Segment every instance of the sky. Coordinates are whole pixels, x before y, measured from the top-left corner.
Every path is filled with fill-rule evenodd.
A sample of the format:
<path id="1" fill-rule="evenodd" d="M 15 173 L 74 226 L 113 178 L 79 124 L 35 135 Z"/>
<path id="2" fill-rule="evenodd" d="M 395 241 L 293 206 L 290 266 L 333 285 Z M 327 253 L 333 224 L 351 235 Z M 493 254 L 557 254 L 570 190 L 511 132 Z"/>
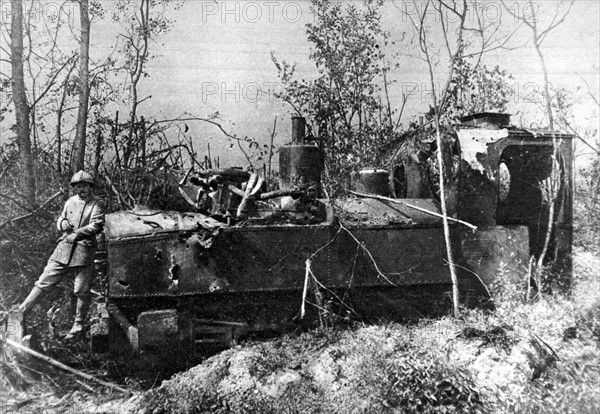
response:
<path id="1" fill-rule="evenodd" d="M 277 121 L 275 145 L 281 145 L 290 141 L 291 109 L 276 99 L 273 92 L 280 90 L 276 69 L 271 59 L 271 51 L 281 60 L 296 63 L 298 76 L 309 78 L 316 76 L 315 67 L 309 59 L 310 46 L 306 38 L 306 24 L 314 21 L 308 1 L 186 0 L 175 9 L 169 8 L 165 15 L 173 22 L 170 32 L 151 45 L 152 58 L 148 65 L 148 76 L 142 80 L 140 97 L 152 96 L 141 104 L 139 111 L 147 119 L 170 119 L 184 114 L 205 117 L 218 111 L 227 130 L 239 136 L 250 135 L 262 142 L 267 142 L 275 117 Z M 550 33 L 542 46 L 548 65 L 550 82 L 573 89 L 586 84 L 598 95 L 600 56 L 600 3 L 596 0 L 576 0 L 565 22 Z M 391 60 L 396 54 L 399 65 L 390 76 L 397 82 L 390 86 L 391 103 L 399 107 L 403 93 L 411 92 L 403 117 L 405 123 L 427 110 L 430 103 L 427 68 L 419 57 L 409 16 L 425 3 L 419 0 L 405 4 L 401 1 L 387 0 L 382 8 L 382 26 L 397 44 L 386 51 Z M 515 49 L 494 51 L 485 55 L 483 62 L 489 66 L 499 65 L 513 75 L 515 96 L 509 107 L 514 123 L 538 121 L 535 99 L 539 99 L 543 80 L 541 68 L 527 29 L 520 29 L 508 44 Z M 243 158 L 236 148 L 229 149 L 229 144 L 215 127 L 197 122 L 188 122 L 188 135 L 193 137 L 195 149 L 200 150 L 210 143 L 213 154 L 218 153 L 233 164 L 242 162 Z M 109 54 L 119 30 L 107 17 L 93 22 L 91 46 L 94 58 L 100 60 Z M 515 27 L 514 19 L 500 1 L 491 0 L 478 4 L 489 24 L 502 20 L 501 32 L 508 33 Z M 550 0 L 531 1 L 536 12 L 541 12 L 540 25 L 545 24 L 557 2 Z M 518 15 L 532 13 L 525 2 L 504 0 L 505 6 Z M 431 32 L 432 43 L 442 46 L 443 37 L 437 25 Z M 438 68 L 436 83 L 444 85 L 446 68 L 442 62 Z M 40 15 L 58 3 L 34 0 L 33 4 L 40 4 Z M 107 14 L 115 10 L 113 0 L 101 0 Z M 579 109 L 582 114 L 590 111 L 589 105 L 582 103 Z M 359 3 L 359 0 L 349 0 L 344 3 Z M 0 0 L 3 12 L 6 0 Z"/>
<path id="2" fill-rule="evenodd" d="M 201 116 L 218 111 L 235 134 L 267 139 L 275 116 L 278 120 L 276 145 L 289 141 L 291 108 L 279 103 L 270 92 L 256 97 L 257 87 L 267 90 L 280 90 L 276 70 L 271 60 L 271 51 L 280 59 L 297 63 L 298 75 L 309 78 L 315 75 L 314 65 L 307 59 L 311 48 L 306 38 L 306 24 L 314 21 L 308 1 L 196 1 L 190 0 L 175 14 L 173 30 L 163 39 L 164 52 L 152 62 L 152 75 L 147 86 L 154 99 L 147 104 L 167 118 L 172 113 L 192 112 Z M 576 0 L 566 22 L 550 33 L 543 46 L 551 82 L 572 88 L 582 85 L 582 76 L 594 91 L 598 91 L 599 45 L 599 1 Z M 382 26 L 391 33 L 391 40 L 405 39 L 395 48 L 390 48 L 388 54 L 401 53 L 398 59 L 400 65 L 393 75 L 397 81 L 390 89 L 392 103 L 400 105 L 402 93 L 414 91 L 406 106 L 404 120 L 409 121 L 411 116 L 427 111 L 430 101 L 427 68 L 419 58 L 414 44 L 410 44 L 414 33 L 409 20 L 401 11 L 412 13 L 414 5 L 387 1 L 382 10 Z M 518 115 L 538 106 L 530 102 L 539 99 L 543 79 L 538 58 L 530 44 L 513 50 L 498 50 L 485 56 L 484 63 L 491 66 L 499 65 L 513 74 L 515 95 L 510 109 Z M 491 23 L 502 18 L 507 34 L 514 26 L 514 20 L 499 2 L 489 1 L 482 6 Z M 198 125 L 193 128 L 200 147 L 203 141 L 220 141 L 219 132 Z M 508 0 L 504 4 L 517 14 L 532 13 L 525 4 Z M 552 12 L 556 1 L 533 2 L 537 12 Z M 527 43 L 529 32 L 523 29 L 514 36 L 511 46 Z M 435 81 L 443 83 L 447 69 L 441 64 L 440 77 Z M 433 41 L 441 44 L 442 38 L 436 30 L 431 32 Z M 543 13 L 539 21 L 543 25 L 549 17 Z M 423 2 L 416 2 L 416 7 L 422 7 Z"/>

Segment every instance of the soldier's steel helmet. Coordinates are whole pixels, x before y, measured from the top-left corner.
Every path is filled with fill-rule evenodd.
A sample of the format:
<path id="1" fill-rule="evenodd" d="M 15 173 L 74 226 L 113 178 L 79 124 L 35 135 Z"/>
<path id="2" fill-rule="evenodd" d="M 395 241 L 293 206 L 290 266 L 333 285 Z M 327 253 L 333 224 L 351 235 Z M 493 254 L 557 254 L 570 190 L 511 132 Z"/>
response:
<path id="1" fill-rule="evenodd" d="M 94 186 L 94 181 L 92 175 L 82 170 L 77 172 L 72 176 L 70 183 L 71 187 L 78 183 L 87 183 L 91 185 L 92 186 Z"/>

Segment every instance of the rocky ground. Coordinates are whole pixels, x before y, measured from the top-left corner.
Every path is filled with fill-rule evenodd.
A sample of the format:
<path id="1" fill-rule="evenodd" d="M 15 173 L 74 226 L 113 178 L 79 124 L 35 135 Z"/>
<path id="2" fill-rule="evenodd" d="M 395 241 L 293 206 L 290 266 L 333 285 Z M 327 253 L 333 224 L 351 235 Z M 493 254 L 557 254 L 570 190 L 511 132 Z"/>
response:
<path id="1" fill-rule="evenodd" d="M 418 325 L 408 326 L 391 323 L 374 326 L 356 325 L 349 329 L 325 329 L 259 342 L 247 342 L 225 351 L 147 391 L 140 391 L 133 379 L 123 385 L 135 391 L 128 397 L 90 383 L 71 383 L 71 391 L 61 390 L 56 384 L 59 373 L 45 374 L 26 391 L 0 390 L 0 412 L 93 413 L 189 413 L 197 412 L 234 413 L 367 413 L 404 412 L 552 412 L 595 413 L 600 410 L 600 309 L 600 259 L 594 254 L 578 250 L 576 257 L 576 282 L 572 297 L 544 297 L 532 303 L 506 298 L 492 314 L 476 311 L 465 312 L 461 317 L 422 321 Z"/>

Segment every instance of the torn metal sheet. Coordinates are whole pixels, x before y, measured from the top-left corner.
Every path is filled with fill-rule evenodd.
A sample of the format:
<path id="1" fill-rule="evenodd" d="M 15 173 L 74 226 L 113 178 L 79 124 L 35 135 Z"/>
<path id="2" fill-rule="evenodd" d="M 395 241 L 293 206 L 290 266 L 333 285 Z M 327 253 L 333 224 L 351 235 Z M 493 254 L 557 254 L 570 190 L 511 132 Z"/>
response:
<path id="1" fill-rule="evenodd" d="M 462 157 L 470 165 L 472 169 L 477 170 L 488 175 L 489 179 L 494 180 L 495 176 L 486 159 L 487 157 L 488 146 L 497 142 L 500 140 L 509 136 L 509 131 L 506 129 L 493 130 L 487 129 L 459 129 L 457 133 L 460 144 Z"/>
<path id="2" fill-rule="evenodd" d="M 123 237 L 130 237 L 159 234 L 175 231 L 189 231 L 201 229 L 205 229 L 212 232 L 216 232 L 225 225 L 224 224 L 212 218 L 200 213 L 184 213 L 172 211 L 156 210 L 141 208 L 137 208 L 130 211 L 125 211 L 109 214 L 106 217 L 105 231 L 106 237 L 113 240 Z"/>

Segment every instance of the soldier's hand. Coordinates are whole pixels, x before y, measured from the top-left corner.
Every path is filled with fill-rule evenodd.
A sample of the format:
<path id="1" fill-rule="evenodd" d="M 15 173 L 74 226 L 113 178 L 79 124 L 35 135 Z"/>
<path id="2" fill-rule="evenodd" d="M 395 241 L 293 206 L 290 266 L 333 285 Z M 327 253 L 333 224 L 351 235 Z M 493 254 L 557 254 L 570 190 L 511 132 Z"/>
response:
<path id="1" fill-rule="evenodd" d="M 75 233 L 69 233 L 64 239 L 66 242 L 71 243 L 75 243 L 77 240 L 77 234 Z"/>
<path id="2" fill-rule="evenodd" d="M 63 220 L 61 223 L 61 227 L 62 231 L 67 232 L 72 232 L 74 229 L 74 227 L 72 223 L 68 220 Z"/>

